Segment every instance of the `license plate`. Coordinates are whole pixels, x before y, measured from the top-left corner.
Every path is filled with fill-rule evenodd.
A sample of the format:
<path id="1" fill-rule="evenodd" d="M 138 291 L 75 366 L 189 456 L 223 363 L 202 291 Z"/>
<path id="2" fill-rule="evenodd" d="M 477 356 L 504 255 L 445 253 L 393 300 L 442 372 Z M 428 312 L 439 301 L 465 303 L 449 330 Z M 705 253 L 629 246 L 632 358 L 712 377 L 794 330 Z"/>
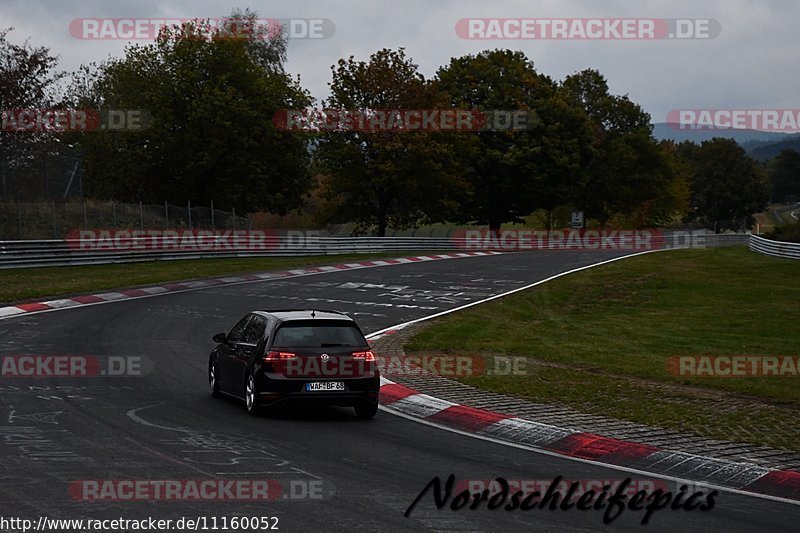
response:
<path id="1" fill-rule="evenodd" d="M 341 391 L 345 390 L 345 386 L 343 382 L 311 382 L 306 384 L 306 389 L 308 392 L 323 391 Z"/>

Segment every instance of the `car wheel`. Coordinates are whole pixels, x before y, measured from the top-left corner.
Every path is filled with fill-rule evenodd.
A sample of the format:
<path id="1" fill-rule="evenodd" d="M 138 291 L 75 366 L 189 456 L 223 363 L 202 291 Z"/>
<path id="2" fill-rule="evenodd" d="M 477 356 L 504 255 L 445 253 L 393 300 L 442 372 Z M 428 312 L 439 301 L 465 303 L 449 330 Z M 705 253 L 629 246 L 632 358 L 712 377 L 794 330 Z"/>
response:
<path id="1" fill-rule="evenodd" d="M 245 386 L 245 404 L 247 412 L 252 415 L 256 415 L 259 410 L 257 399 L 257 393 L 256 386 L 253 374 L 248 374 Z"/>
<path id="2" fill-rule="evenodd" d="M 368 419 L 372 418 L 377 414 L 378 410 L 378 403 L 376 402 L 374 403 L 365 403 L 354 407 L 355 412 L 357 417 L 363 419 Z"/>
<path id="3" fill-rule="evenodd" d="M 212 397 L 220 397 L 219 384 L 219 378 L 217 368 L 216 360 L 209 360 L 209 369 L 208 373 L 209 385 Z"/>

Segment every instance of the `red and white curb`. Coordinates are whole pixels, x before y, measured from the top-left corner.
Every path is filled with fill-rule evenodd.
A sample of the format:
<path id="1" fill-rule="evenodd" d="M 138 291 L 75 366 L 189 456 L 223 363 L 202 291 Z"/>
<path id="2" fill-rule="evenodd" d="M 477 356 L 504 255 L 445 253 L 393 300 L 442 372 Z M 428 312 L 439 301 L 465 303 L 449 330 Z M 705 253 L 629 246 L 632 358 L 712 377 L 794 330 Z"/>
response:
<path id="1" fill-rule="evenodd" d="M 36 302 L 29 302 L 0 308 L 0 319 L 57 310 L 153 296 L 169 293 L 184 292 L 226 285 L 258 282 L 268 280 L 312 275 L 366 268 L 380 267 L 421 262 L 482 256 L 498 255 L 502 252 L 482 251 L 435 254 L 338 264 L 327 266 L 302 268 L 256 274 L 249 274 L 166 284 L 165 285 L 131 289 Z"/>
<path id="2" fill-rule="evenodd" d="M 563 456 L 638 471 L 744 492 L 769 496 L 794 503 L 800 503 L 800 471 L 773 470 L 749 464 L 737 463 L 657 448 L 653 446 L 628 441 L 624 441 L 536 422 L 455 403 L 430 396 L 381 377 L 380 402 L 384 407 L 411 417 L 461 432 L 526 446 Z"/>

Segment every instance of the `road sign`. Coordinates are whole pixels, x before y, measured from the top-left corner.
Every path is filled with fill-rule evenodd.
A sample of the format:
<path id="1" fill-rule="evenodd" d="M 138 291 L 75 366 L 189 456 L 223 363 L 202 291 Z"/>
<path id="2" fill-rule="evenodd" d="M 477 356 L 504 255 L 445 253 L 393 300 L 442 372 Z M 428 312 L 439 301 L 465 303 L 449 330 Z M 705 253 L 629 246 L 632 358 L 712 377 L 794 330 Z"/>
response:
<path id="1" fill-rule="evenodd" d="M 580 229 L 584 228 L 584 211 L 576 211 L 572 212 L 571 223 L 571 227 L 574 229 Z"/>

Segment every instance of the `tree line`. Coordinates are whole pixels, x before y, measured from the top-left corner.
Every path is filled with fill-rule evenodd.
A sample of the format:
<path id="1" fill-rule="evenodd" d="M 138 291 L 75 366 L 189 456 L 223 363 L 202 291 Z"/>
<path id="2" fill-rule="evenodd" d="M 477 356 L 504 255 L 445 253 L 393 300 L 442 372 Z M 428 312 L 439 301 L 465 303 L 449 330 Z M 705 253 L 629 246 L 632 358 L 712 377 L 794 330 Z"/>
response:
<path id="1" fill-rule="evenodd" d="M 86 197 L 131 202 L 209 204 L 239 212 L 266 211 L 282 215 L 312 207 L 319 222 L 353 222 L 359 231 L 383 235 L 386 231 L 439 222 L 487 225 L 495 230 L 505 223 L 519 223 L 536 210 L 553 215 L 578 209 L 600 226 L 625 224 L 642 227 L 692 221 L 720 229 L 741 227 L 766 206 L 772 189 L 765 170 L 731 140 L 717 138 L 699 145 L 654 140 L 650 116 L 626 95 L 613 95 L 603 74 L 590 68 L 557 81 L 537 70 L 533 61 L 520 51 L 497 49 L 455 57 L 426 79 L 404 49 L 381 49 L 364 59 L 344 58 L 331 67 L 330 96 L 318 102 L 285 68 L 287 37 L 275 31 L 259 33 L 255 12 L 233 11 L 230 27 L 195 23 L 163 30 L 155 42 L 128 46 L 121 57 L 83 66 L 64 83 L 48 50 L 6 42 L 7 31 L 0 33 L 0 109 L 53 106 L 106 109 L 145 109 L 149 113 L 148 128 L 139 131 L 54 133 L 31 135 L 0 131 L 0 155 L 24 153 L 24 144 L 57 140 L 81 150 Z M 525 130 L 479 131 L 283 131 L 271 120 L 277 111 L 315 107 L 355 110 L 410 109 L 525 110 L 537 117 L 536 125 Z M 798 176 L 782 178 L 790 190 Z M 235 34 L 248 27 L 247 39 Z"/>

